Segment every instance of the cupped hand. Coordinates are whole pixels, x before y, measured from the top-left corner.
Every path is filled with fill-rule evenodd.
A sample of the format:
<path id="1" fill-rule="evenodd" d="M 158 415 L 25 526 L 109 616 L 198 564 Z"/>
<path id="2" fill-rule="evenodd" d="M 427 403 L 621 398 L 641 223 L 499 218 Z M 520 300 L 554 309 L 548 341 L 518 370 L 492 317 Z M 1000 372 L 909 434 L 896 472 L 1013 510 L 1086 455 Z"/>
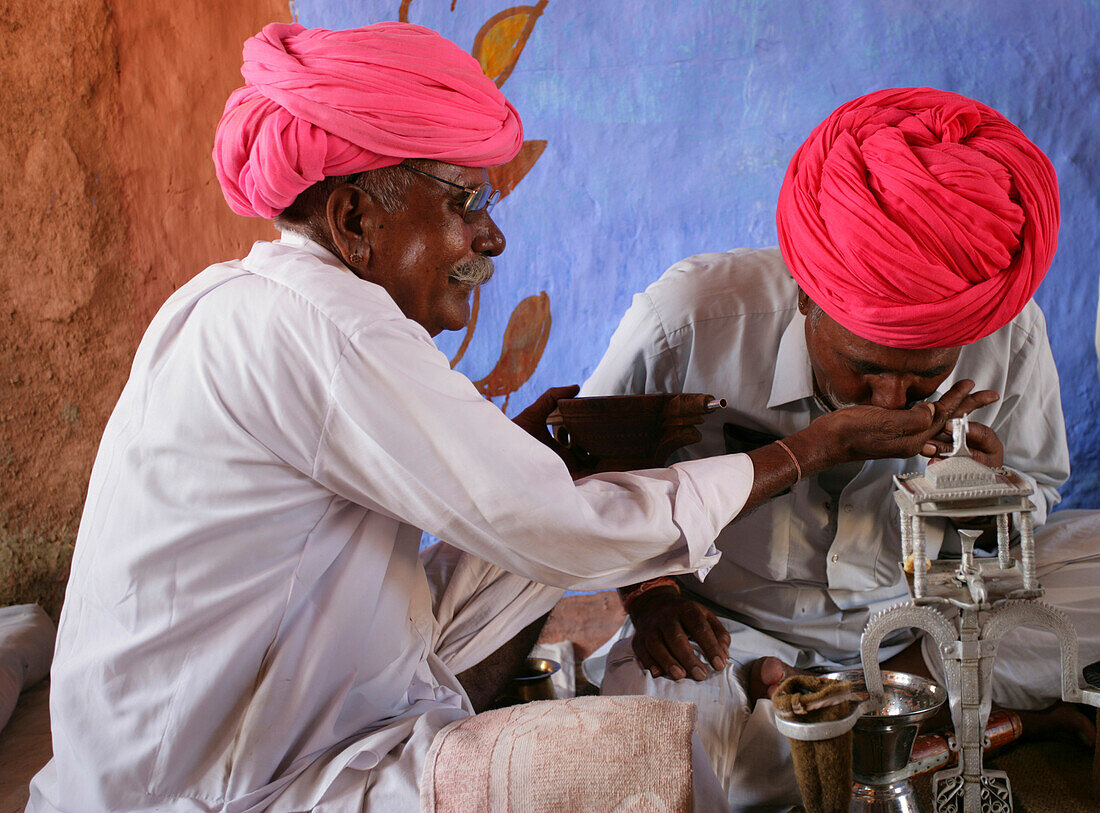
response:
<path id="1" fill-rule="evenodd" d="M 714 613 L 699 603 L 683 597 L 673 590 L 654 589 L 632 601 L 630 615 L 634 625 L 633 650 L 640 664 L 655 677 L 666 676 L 676 681 L 688 676 L 698 681 L 705 679 L 711 668 L 718 670 L 724 668 L 727 661 L 730 636 Z M 692 641 L 703 651 L 707 664 L 699 658 Z"/>
<path id="2" fill-rule="evenodd" d="M 992 468 L 998 468 L 1004 464 L 1004 446 L 993 429 L 983 424 L 972 422 L 968 424 L 967 443 L 971 456 L 979 462 Z M 928 441 L 920 452 L 934 463 L 954 449 L 953 435 L 946 429 Z"/>
<path id="3" fill-rule="evenodd" d="M 552 449 L 565 463 L 572 478 L 577 480 L 594 472 L 591 462 L 583 460 L 572 450 L 563 446 L 552 435 L 547 425 L 547 419 L 556 407 L 559 400 L 575 397 L 579 391 L 578 385 L 550 388 L 514 418 L 513 422 L 542 443 Z"/>
<path id="4" fill-rule="evenodd" d="M 934 439 L 944 434 L 949 420 L 959 417 L 997 400 L 998 394 L 990 390 L 971 392 L 975 382 L 965 379 L 957 382 L 936 402 L 923 402 L 907 409 L 888 409 L 871 406 L 858 406 L 848 407 L 821 417 L 815 423 L 826 422 L 831 435 L 838 442 L 844 444 L 851 460 L 887 458 L 906 458 L 921 454 L 930 443 L 934 445 Z"/>
<path id="5" fill-rule="evenodd" d="M 1003 465 L 1004 447 L 994 430 L 984 424 L 970 422 L 967 434 L 967 444 L 974 458 L 985 465 L 995 468 Z M 921 450 L 921 454 L 930 458 L 937 459 L 950 452 L 954 446 L 953 437 L 949 423 L 945 422 L 943 429 L 929 440 Z M 983 390 L 966 396 L 948 419 L 961 417 L 996 401 L 999 396 L 992 390 Z"/>
<path id="6" fill-rule="evenodd" d="M 558 445 L 554 440 L 547 426 L 547 419 L 556 407 L 559 400 L 575 397 L 579 391 L 579 386 L 575 385 L 554 387 L 547 390 L 530 405 L 513 418 L 513 422 L 541 442 L 556 449 Z"/>

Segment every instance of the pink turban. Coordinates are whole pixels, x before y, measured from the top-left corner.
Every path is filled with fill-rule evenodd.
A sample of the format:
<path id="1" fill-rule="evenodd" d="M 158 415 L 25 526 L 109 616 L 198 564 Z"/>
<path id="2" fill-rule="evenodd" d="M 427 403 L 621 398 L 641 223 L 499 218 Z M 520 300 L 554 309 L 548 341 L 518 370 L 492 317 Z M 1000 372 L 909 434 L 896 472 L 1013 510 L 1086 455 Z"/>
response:
<path id="1" fill-rule="evenodd" d="M 492 166 L 505 163 L 517 154 L 524 140 L 519 115 L 473 57 L 431 30 L 406 23 L 388 22 L 351 30 L 306 29 L 297 24 L 270 24 L 244 44 L 242 74 L 246 83 L 229 97 L 216 132 L 213 159 L 224 196 L 234 212 L 246 216 L 275 217 L 294 201 L 298 194 L 324 177 L 345 175 L 397 164 L 406 158 L 428 158 L 464 166 Z"/>
<path id="2" fill-rule="evenodd" d="M 1049 268 L 1057 246 L 1059 203 L 1056 175 L 1048 159 L 1021 131 L 993 109 L 960 95 L 928 88 L 902 88 L 877 91 L 841 106 L 813 131 L 791 160 L 780 194 L 776 216 L 781 250 L 788 267 L 805 293 L 837 322 L 863 339 L 898 348 L 952 347 L 972 343 L 1009 323 L 1026 305 Z"/>

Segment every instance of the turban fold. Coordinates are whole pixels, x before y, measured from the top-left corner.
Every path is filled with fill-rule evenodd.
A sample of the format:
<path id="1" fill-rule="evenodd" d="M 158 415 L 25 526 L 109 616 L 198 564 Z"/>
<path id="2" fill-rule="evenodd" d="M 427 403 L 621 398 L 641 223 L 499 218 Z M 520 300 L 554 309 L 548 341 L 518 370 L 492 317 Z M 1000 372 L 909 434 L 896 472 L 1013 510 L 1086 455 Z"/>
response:
<path id="1" fill-rule="evenodd" d="M 289 206 L 302 191 L 325 177 L 346 175 L 401 163 L 404 158 L 427 158 L 464 166 L 493 166 L 505 163 L 518 153 L 524 139 L 518 114 L 472 56 L 431 30 L 406 23 L 389 22 L 351 30 L 306 29 L 299 24 L 271 24 L 244 43 L 242 74 L 246 83 L 229 97 L 215 135 L 213 158 L 223 193 L 234 213 L 272 218 Z"/>
<path id="2" fill-rule="evenodd" d="M 1022 310 L 1047 272 L 1057 246 L 1059 204 L 1056 175 L 1048 157 L 1003 116 L 987 106 L 957 94 L 925 88 L 879 90 L 841 106 L 813 131 L 791 160 L 779 197 L 777 220 L 780 247 L 787 266 L 805 293 L 833 319 L 864 340 L 899 348 L 951 347 L 971 343 L 1003 327 Z"/>

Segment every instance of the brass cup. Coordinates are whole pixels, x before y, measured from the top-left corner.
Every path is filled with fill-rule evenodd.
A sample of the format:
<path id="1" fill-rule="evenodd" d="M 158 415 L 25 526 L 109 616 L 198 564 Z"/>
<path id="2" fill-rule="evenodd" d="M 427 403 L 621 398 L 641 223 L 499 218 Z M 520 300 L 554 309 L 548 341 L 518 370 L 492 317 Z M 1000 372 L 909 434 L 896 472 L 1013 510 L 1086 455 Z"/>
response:
<path id="1" fill-rule="evenodd" d="M 561 668 L 559 663 L 550 659 L 538 658 L 527 658 L 519 675 L 511 681 L 511 693 L 522 702 L 527 702 L 537 700 L 551 700 L 556 699 L 552 678 Z"/>

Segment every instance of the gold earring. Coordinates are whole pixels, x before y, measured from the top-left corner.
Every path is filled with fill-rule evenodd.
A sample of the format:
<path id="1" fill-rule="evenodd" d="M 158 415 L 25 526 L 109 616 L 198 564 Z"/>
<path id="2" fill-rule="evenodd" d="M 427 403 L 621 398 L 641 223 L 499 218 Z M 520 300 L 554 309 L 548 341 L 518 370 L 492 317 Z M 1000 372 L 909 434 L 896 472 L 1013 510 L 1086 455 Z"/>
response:
<path id="1" fill-rule="evenodd" d="M 362 262 L 362 256 L 358 250 L 351 253 L 348 259 L 349 263 L 353 265 L 357 265 Z"/>

